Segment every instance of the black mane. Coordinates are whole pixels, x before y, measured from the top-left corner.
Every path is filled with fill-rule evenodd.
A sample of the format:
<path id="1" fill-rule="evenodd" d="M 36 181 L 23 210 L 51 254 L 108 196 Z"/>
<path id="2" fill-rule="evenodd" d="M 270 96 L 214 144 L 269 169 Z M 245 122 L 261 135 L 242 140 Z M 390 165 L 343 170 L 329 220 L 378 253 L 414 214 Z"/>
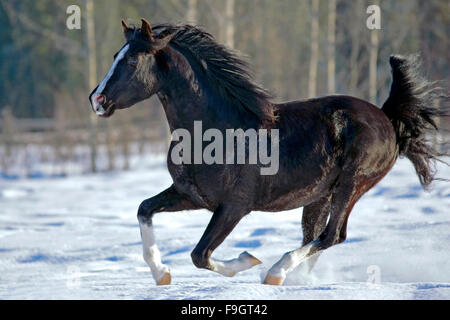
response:
<path id="1" fill-rule="evenodd" d="M 202 67 L 209 82 L 222 98 L 240 110 L 245 110 L 254 114 L 264 123 L 273 122 L 276 118 L 274 112 L 274 105 L 268 100 L 272 97 L 266 90 L 259 85 L 255 83 L 249 70 L 248 63 L 241 58 L 237 52 L 217 43 L 212 35 L 198 27 L 187 25 L 181 25 L 162 24 L 153 26 L 153 30 L 158 37 L 163 37 L 173 33 L 173 37 L 170 43 L 174 44 L 190 53 Z"/>

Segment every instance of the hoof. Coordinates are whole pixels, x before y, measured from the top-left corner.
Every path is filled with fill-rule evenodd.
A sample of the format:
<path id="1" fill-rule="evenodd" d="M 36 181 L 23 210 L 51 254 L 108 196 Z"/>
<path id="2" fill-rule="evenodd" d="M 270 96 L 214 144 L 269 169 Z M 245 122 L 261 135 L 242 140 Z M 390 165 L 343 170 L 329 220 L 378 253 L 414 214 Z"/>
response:
<path id="1" fill-rule="evenodd" d="M 257 265 L 262 264 L 262 262 L 258 259 L 246 251 L 240 254 L 242 255 L 239 256 L 239 260 L 243 261 L 247 260 L 250 264 L 252 268 L 254 266 Z"/>
<path id="2" fill-rule="evenodd" d="M 276 276 L 270 275 L 272 274 L 267 274 L 267 275 L 263 283 L 263 284 L 270 285 L 274 285 L 279 286 L 283 284 L 284 280 L 284 278 Z"/>
<path id="3" fill-rule="evenodd" d="M 157 285 L 170 285 L 171 283 L 171 276 L 169 272 L 167 272 L 157 281 Z"/>

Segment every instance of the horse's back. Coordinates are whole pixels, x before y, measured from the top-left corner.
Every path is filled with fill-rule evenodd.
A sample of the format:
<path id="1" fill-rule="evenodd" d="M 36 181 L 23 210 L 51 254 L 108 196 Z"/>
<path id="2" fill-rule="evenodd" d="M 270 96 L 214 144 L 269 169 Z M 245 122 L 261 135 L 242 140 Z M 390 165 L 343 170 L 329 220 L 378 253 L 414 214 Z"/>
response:
<path id="1" fill-rule="evenodd" d="M 365 143 L 389 142 L 388 150 L 395 146 L 395 133 L 391 122 L 382 110 L 376 106 L 366 101 L 354 97 L 342 95 L 333 95 L 319 98 L 282 103 L 278 104 L 279 122 L 280 136 L 284 133 L 286 137 L 296 134 L 302 135 L 301 129 L 310 130 L 316 130 L 317 133 L 322 133 L 324 129 L 333 137 L 338 140 L 354 138 L 361 136 L 371 137 L 376 139 Z"/>
<path id="2" fill-rule="evenodd" d="M 280 125 L 283 126 L 283 123 L 290 118 L 305 118 L 305 116 L 325 116 L 338 111 L 342 111 L 349 115 L 353 121 L 361 121 L 374 124 L 374 121 L 378 123 L 386 124 L 390 121 L 381 109 L 367 101 L 355 97 L 343 95 L 330 95 L 330 96 L 286 102 L 277 104 L 277 108 L 280 119 Z"/>
<path id="3" fill-rule="evenodd" d="M 280 167 L 279 172 L 276 176 L 264 178 L 265 192 L 268 192 L 263 210 L 274 211 L 306 205 L 329 193 L 339 177 L 346 175 L 351 179 L 356 178 L 356 171 L 368 173 L 372 177 L 383 176 L 392 166 L 397 156 L 395 133 L 389 119 L 385 115 L 382 110 L 368 102 L 350 96 L 329 96 L 320 98 L 278 104 L 278 123 L 277 127 L 280 131 Z M 351 171 L 350 165 L 354 168 L 355 176 Z"/>

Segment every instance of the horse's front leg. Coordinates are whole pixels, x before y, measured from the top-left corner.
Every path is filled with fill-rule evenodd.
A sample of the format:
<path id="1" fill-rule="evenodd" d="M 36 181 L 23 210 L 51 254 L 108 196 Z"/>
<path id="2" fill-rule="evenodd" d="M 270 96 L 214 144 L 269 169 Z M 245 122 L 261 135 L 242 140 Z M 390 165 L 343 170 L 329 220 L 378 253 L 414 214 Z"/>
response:
<path id="1" fill-rule="evenodd" d="M 214 213 L 204 233 L 199 242 L 191 254 L 192 260 L 196 267 L 208 269 L 229 277 L 233 276 L 238 272 L 248 269 L 256 265 L 261 263 L 258 259 L 246 252 L 241 253 L 239 257 L 235 259 L 225 261 L 217 260 L 211 257 L 212 252 L 220 245 L 242 218 L 249 212 L 235 205 L 221 205 Z"/>
<path id="2" fill-rule="evenodd" d="M 195 205 L 176 191 L 172 184 L 172 186 L 155 196 L 151 198 L 144 200 L 139 207 L 138 212 L 138 219 L 140 227 L 143 249 L 143 255 L 144 259 L 150 268 L 153 276 L 158 285 L 166 285 L 170 284 L 171 280 L 170 272 L 168 266 L 162 264 L 160 253 L 156 244 L 152 224 L 152 218 L 155 213 L 166 211 L 178 211 L 190 209 L 199 209 L 199 207 Z"/>

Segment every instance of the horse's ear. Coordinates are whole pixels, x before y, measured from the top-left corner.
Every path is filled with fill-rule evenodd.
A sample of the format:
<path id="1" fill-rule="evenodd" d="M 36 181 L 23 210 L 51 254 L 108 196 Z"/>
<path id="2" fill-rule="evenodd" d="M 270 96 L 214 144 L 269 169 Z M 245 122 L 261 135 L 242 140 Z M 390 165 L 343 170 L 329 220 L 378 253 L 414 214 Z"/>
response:
<path id="1" fill-rule="evenodd" d="M 133 32 L 133 28 L 130 28 L 124 20 L 122 18 L 121 22 L 124 34 L 125 37 L 127 41 L 128 41 L 131 36 Z"/>
<path id="2" fill-rule="evenodd" d="M 141 21 L 142 22 L 141 27 L 141 34 L 145 37 L 151 40 L 152 38 L 153 40 L 153 33 L 150 24 L 146 19 L 142 18 Z"/>
<path id="3" fill-rule="evenodd" d="M 126 22 L 122 19 L 121 22 L 123 29 L 124 32 L 128 31 L 130 29 Z"/>
<path id="4" fill-rule="evenodd" d="M 152 45 L 151 46 L 153 50 L 155 52 L 160 50 L 166 47 L 169 42 L 171 41 L 175 34 L 176 33 L 172 33 L 162 38 L 156 38 L 152 41 Z"/>

